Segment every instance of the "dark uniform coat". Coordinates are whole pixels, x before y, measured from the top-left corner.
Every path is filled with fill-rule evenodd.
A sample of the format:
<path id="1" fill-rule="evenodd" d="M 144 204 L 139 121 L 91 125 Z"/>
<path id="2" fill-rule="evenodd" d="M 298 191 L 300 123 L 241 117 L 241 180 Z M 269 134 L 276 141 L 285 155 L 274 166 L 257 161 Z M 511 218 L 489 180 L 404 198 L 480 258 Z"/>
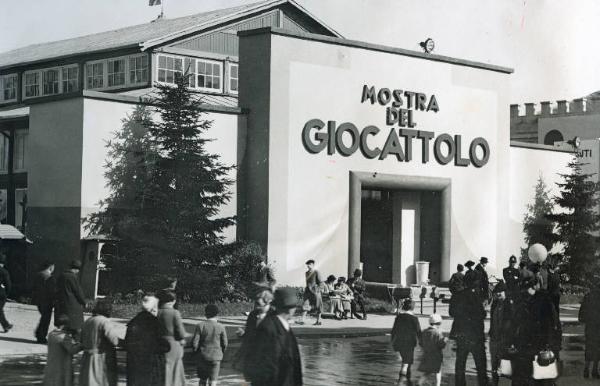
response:
<path id="1" fill-rule="evenodd" d="M 163 337 L 165 334 L 163 327 L 157 317 L 146 311 L 142 311 L 131 320 L 128 324 L 125 339 L 125 348 L 127 352 L 127 384 L 130 386 L 161 386 L 165 384 L 165 359 L 164 354 L 169 351 L 170 347 L 169 342 Z"/>
<path id="2" fill-rule="evenodd" d="M 579 312 L 579 321 L 585 324 L 585 357 L 586 361 L 600 361 L 600 289 L 595 289 L 584 297 Z"/>
<path id="3" fill-rule="evenodd" d="M 77 331 L 82 329 L 83 321 L 83 313 L 86 302 L 84 296 L 83 291 L 79 282 L 77 275 L 68 269 L 58 278 L 57 283 L 55 314 L 55 321 L 59 315 L 67 315 L 69 318 L 69 329 Z"/>
<path id="4" fill-rule="evenodd" d="M 299 386 L 303 385 L 301 360 L 297 342 L 292 330 L 286 331 L 282 323 L 275 314 L 270 314 L 260 323 L 257 329 L 255 352 L 254 353 L 254 365 L 249 375 L 252 386 Z"/>
<path id="5" fill-rule="evenodd" d="M 516 297 L 518 295 L 519 291 L 520 271 L 516 268 L 510 267 L 510 266 L 503 269 L 503 277 L 506 284 L 507 290 L 507 297 L 512 298 Z"/>
<path id="6" fill-rule="evenodd" d="M 485 269 L 481 264 L 477 264 L 474 270 L 475 270 L 478 275 L 479 279 L 479 293 L 482 301 L 484 300 L 488 300 L 489 298 L 489 278 L 487 273 Z"/>

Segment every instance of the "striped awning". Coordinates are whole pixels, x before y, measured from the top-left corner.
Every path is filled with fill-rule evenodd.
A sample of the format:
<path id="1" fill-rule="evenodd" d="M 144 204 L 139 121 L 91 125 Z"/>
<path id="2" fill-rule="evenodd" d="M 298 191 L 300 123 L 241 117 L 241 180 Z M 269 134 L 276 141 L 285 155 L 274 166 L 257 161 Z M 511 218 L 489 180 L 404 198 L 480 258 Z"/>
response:
<path id="1" fill-rule="evenodd" d="M 15 227 L 11 225 L 5 224 L 0 224 L 0 240 L 9 240 L 24 241 L 32 245 L 32 241 L 26 238 L 26 236 L 22 233 Z"/>

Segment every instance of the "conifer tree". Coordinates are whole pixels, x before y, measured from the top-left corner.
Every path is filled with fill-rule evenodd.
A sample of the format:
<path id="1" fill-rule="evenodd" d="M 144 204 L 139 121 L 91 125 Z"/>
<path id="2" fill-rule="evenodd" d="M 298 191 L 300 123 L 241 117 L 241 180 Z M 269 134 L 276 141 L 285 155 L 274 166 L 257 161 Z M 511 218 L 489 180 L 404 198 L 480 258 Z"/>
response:
<path id="1" fill-rule="evenodd" d="M 523 231 L 525 235 L 525 242 L 527 246 L 537 243 L 544 245 L 549 251 L 552 247 L 557 239 L 553 232 L 554 228 L 554 223 L 548 217 L 552 212 L 554 204 L 550 197 L 549 190 L 541 175 L 540 175 L 536 184 L 533 203 L 527 205 L 527 210 L 523 222 Z M 521 256 L 527 260 L 527 253 L 528 247 L 521 250 Z"/>
<path id="2" fill-rule="evenodd" d="M 591 268 L 597 263 L 599 251 L 598 237 L 593 234 L 600 228 L 600 217 L 597 211 L 600 188 L 599 184 L 591 180 L 592 174 L 583 173 L 580 161 L 576 159 L 569 163 L 571 174 L 559 174 L 565 181 L 557 184 L 561 190 L 559 195 L 553 201 L 562 209 L 558 212 L 550 215 L 549 219 L 555 222 L 558 240 L 563 244 L 564 250 L 561 256 L 562 271 L 566 273 L 570 282 L 577 284 L 585 284 L 595 272 Z"/>

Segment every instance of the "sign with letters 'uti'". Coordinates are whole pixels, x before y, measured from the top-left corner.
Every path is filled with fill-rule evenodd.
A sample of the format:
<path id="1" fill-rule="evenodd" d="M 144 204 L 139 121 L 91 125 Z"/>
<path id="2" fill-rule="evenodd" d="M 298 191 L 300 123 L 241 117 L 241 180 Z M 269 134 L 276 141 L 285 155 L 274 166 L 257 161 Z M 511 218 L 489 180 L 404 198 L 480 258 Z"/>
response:
<path id="1" fill-rule="evenodd" d="M 454 161 L 454 165 L 466 167 L 470 165 L 481 168 L 489 161 L 490 149 L 488 142 L 482 137 L 474 138 L 467 147 L 463 148 L 461 135 L 452 135 L 445 133 L 437 135 L 431 131 L 415 129 L 417 124 L 414 118 L 414 111 L 434 113 L 439 112 L 439 106 L 435 95 L 397 89 L 382 88 L 378 90 L 373 86 L 363 85 L 361 103 L 379 104 L 386 107 L 386 123 L 390 128 L 383 148 L 369 146 L 368 137 L 377 136 L 383 131 L 372 124 L 359 130 L 353 123 L 345 122 L 338 125 L 335 121 L 324 122 L 318 118 L 307 121 L 302 131 L 302 142 L 308 152 L 315 154 L 327 149 L 329 156 L 338 153 L 343 156 L 350 156 L 358 150 L 368 159 L 383 159 L 394 155 L 400 162 L 411 162 L 413 145 L 420 143 L 422 150 L 422 163 L 428 163 L 430 158 L 430 149 L 433 145 L 433 155 L 438 164 L 445 165 Z M 349 137 L 350 141 L 343 142 L 344 136 Z M 476 151 L 480 148 L 481 152 Z"/>

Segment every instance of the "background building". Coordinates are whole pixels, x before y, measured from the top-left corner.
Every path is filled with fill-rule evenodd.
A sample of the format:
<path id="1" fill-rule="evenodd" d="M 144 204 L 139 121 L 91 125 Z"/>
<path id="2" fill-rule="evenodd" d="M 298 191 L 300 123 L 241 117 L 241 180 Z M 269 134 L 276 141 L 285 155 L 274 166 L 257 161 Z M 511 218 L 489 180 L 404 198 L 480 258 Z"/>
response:
<path id="1" fill-rule="evenodd" d="M 238 225 L 226 231 L 226 239 L 254 239 L 264 247 L 282 283 L 302 285 L 305 259 L 315 258 L 323 271 L 344 275 L 363 264 L 366 280 L 413 284 L 415 261 L 429 261 L 431 281 L 446 281 L 456 263 L 486 255 L 493 266 L 519 251 L 522 241 L 520 220 L 540 172 L 547 172 L 550 185 L 570 157 L 570 152 L 510 142 L 507 79 L 512 70 L 503 67 L 342 39 L 337 33 L 291 0 L 270 1 L 175 19 L 161 19 L 142 25 L 56 42 L 36 45 L 0 54 L 0 128 L 5 134 L 6 174 L 0 180 L 7 192 L 6 222 L 20 226 L 34 243 L 28 250 L 30 265 L 49 258 L 63 267 L 75 257 L 84 260 L 83 280 L 90 297 L 96 293 L 100 250 L 112 241 L 105 235 L 88 235 L 81 220 L 98 209 L 98 202 L 107 195 L 104 178 L 105 144 L 134 105 L 152 94 L 155 81 L 170 85 L 178 74 L 191 73 L 190 88 L 204 95 L 204 106 L 214 123 L 207 136 L 215 139 L 208 150 L 220 154 L 223 164 L 236 164 L 234 199 L 222 209 L 224 215 L 238 214 Z"/>

